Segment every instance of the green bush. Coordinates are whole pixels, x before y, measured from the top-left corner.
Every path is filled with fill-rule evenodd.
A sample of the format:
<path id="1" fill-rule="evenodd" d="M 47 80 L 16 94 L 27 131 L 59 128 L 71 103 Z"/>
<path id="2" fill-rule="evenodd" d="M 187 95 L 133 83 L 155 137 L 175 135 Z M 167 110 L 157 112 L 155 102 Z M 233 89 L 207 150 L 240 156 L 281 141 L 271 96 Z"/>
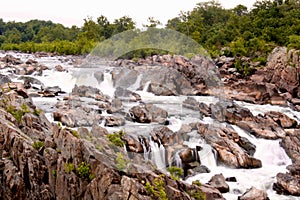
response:
<path id="1" fill-rule="evenodd" d="M 177 180 L 178 180 L 183 176 L 183 172 L 184 173 L 182 168 L 179 168 L 175 166 L 170 166 L 172 167 L 168 167 L 167 170 L 170 174 L 172 179 Z"/>
<path id="2" fill-rule="evenodd" d="M 205 194 L 200 190 L 192 189 L 194 190 L 188 191 L 188 192 L 190 196 L 197 200 L 205 200 L 206 198 Z M 201 182 L 198 180 L 194 181 L 193 180 L 192 184 L 197 186 L 200 187 L 202 186 Z"/>
<path id="3" fill-rule="evenodd" d="M 57 177 L 57 170 L 52 170 L 52 174 L 54 179 L 58 178 Z"/>
<path id="4" fill-rule="evenodd" d="M 164 184 L 163 175 L 160 175 L 160 177 L 154 179 L 154 185 L 150 185 L 152 184 L 149 182 L 146 183 L 145 188 L 149 193 L 151 196 L 152 197 L 156 199 L 157 198 L 161 200 L 168 200 L 168 199 L 167 195 L 165 191 Z"/>
<path id="5" fill-rule="evenodd" d="M 20 108 L 21 108 L 20 110 L 16 109 L 16 107 L 12 105 L 9 105 L 6 110 L 8 113 L 12 114 L 19 124 L 20 122 L 21 124 L 22 117 L 25 115 L 23 114 L 30 113 L 30 111 L 27 105 L 26 104 L 22 104 Z"/>
<path id="6" fill-rule="evenodd" d="M 64 167 L 64 171 L 68 174 L 75 170 L 75 167 L 73 163 L 67 163 L 69 162 L 65 163 Z"/>
<path id="7" fill-rule="evenodd" d="M 33 146 L 34 149 L 38 150 L 42 147 L 44 146 L 44 142 L 40 141 L 35 141 L 32 146 Z"/>
<path id="8" fill-rule="evenodd" d="M 82 178 L 87 178 L 85 179 L 91 180 L 95 178 L 95 177 L 96 176 L 91 173 L 91 169 L 90 164 L 86 164 L 85 162 L 81 162 L 78 166 L 77 170 L 76 170 L 78 175 Z"/>
<path id="9" fill-rule="evenodd" d="M 122 153 L 121 152 L 117 152 L 116 162 L 116 166 L 119 171 L 123 171 L 126 167 L 127 166 L 127 162 L 124 157 Z"/>
<path id="10" fill-rule="evenodd" d="M 111 134 L 108 134 L 107 137 L 110 142 L 116 146 L 121 147 L 123 147 L 125 143 L 122 139 L 122 136 L 126 135 L 124 134 L 126 133 L 122 130 L 118 131 L 120 132 L 115 132 Z"/>

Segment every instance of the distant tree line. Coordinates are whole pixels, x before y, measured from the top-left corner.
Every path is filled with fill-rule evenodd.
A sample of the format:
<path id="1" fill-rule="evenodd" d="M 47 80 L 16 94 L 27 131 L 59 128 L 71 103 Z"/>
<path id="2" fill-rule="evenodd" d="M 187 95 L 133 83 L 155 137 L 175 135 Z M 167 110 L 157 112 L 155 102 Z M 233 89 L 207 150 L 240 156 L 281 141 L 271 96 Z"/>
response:
<path id="1" fill-rule="evenodd" d="M 214 0 L 202 3 L 198 3 L 192 11 L 186 12 L 182 12 L 175 18 L 168 20 L 165 28 L 175 30 L 189 36 L 208 50 L 212 57 L 223 55 L 239 57 L 246 56 L 263 64 L 266 60 L 266 56 L 276 45 L 287 46 L 293 48 L 300 49 L 300 0 L 259 0 L 254 3 L 253 7 L 250 11 L 244 5 L 239 5 L 232 9 L 224 9 L 217 1 Z M 101 16 L 94 20 L 91 18 L 84 19 L 84 25 L 80 28 L 74 26 L 67 28 L 60 24 L 56 24 L 50 21 L 32 20 L 26 23 L 14 22 L 4 22 L 0 18 L 0 41 L 1 49 L 6 50 L 18 50 L 28 52 L 42 51 L 55 52 L 62 54 L 82 54 L 89 53 L 94 48 L 96 44 L 109 38 L 114 35 L 127 30 L 135 29 L 135 23 L 131 18 L 126 16 L 115 20 L 111 23 L 105 16 Z M 127 54 L 128 57 L 142 57 L 161 52 L 157 50 L 146 49 Z M 162 23 L 150 17 L 145 27 L 155 27 Z"/>

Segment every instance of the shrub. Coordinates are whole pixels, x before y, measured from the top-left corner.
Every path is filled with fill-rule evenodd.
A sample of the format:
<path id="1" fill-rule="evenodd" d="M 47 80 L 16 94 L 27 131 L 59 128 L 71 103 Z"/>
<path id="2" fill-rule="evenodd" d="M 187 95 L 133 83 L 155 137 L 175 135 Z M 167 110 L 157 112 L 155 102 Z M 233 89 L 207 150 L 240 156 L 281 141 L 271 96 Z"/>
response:
<path id="1" fill-rule="evenodd" d="M 150 185 L 152 184 L 149 182 L 146 183 L 145 188 L 150 194 L 152 197 L 156 199 L 157 198 L 161 200 L 168 200 L 165 190 L 164 185 L 163 175 L 162 175 L 159 177 L 154 179 L 154 185 Z"/>
<path id="2" fill-rule="evenodd" d="M 121 152 L 117 152 L 116 162 L 116 166 L 119 171 L 123 171 L 126 167 L 127 166 L 127 162 L 124 157 L 122 153 Z"/>
<path id="3" fill-rule="evenodd" d="M 175 166 L 170 166 L 172 167 L 168 167 L 167 170 L 171 175 L 171 178 L 175 180 L 179 180 L 183 175 L 183 169 L 181 168 L 179 168 Z"/>
<path id="4" fill-rule="evenodd" d="M 86 164 L 85 162 L 81 162 L 78 166 L 77 170 L 76 170 L 78 175 L 82 178 L 87 178 L 85 179 L 91 180 L 95 178 L 95 177 L 96 176 L 91 173 L 91 169 L 90 164 Z"/>
<path id="5" fill-rule="evenodd" d="M 121 147 L 123 147 L 125 143 L 122 139 L 122 136 L 126 135 L 124 134 L 126 133 L 122 130 L 118 131 L 120 132 L 115 132 L 111 134 L 108 134 L 107 137 L 110 142 L 116 146 Z"/>
<path id="6" fill-rule="evenodd" d="M 32 146 L 33 146 L 34 149 L 38 150 L 42 147 L 44 146 L 44 142 L 40 141 L 35 141 Z"/>
<path id="7" fill-rule="evenodd" d="M 30 113 L 30 111 L 27 105 L 26 104 L 22 104 L 21 107 L 21 109 L 20 110 L 16 109 L 16 107 L 12 105 L 9 105 L 6 110 L 8 113 L 12 114 L 17 121 L 19 123 L 20 123 L 24 114 L 29 113 Z"/>
<path id="8" fill-rule="evenodd" d="M 75 170 L 75 167 L 73 163 L 67 163 L 69 162 L 65 163 L 64 167 L 64 171 L 68 174 Z"/>

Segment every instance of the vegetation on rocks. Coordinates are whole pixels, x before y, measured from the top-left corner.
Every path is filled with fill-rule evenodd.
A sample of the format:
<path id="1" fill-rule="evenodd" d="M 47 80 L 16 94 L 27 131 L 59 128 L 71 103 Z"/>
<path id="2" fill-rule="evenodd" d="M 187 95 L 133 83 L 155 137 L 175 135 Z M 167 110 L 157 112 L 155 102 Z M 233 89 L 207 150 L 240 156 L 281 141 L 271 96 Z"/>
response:
<path id="1" fill-rule="evenodd" d="M 14 116 L 14 118 L 18 121 L 16 122 L 20 123 L 22 119 L 22 117 L 25 115 L 23 114 L 30 113 L 30 111 L 27 105 L 26 104 L 22 104 L 20 107 L 20 109 L 18 109 L 14 106 L 13 105 L 9 105 L 6 109 L 6 111 Z"/>
<path id="2" fill-rule="evenodd" d="M 44 146 L 44 142 L 40 141 L 35 141 L 32 146 L 33 146 L 34 149 L 38 150 L 42 147 Z"/>
<path id="3" fill-rule="evenodd" d="M 118 147 L 123 147 L 125 143 L 122 139 L 122 136 L 126 135 L 124 134 L 126 133 L 122 130 L 118 131 L 120 132 L 115 132 L 111 134 L 108 134 L 107 137 L 108 139 L 111 143 L 112 144 Z"/>
<path id="4" fill-rule="evenodd" d="M 178 180 L 182 177 L 184 173 L 182 168 L 179 168 L 175 166 L 170 166 L 172 167 L 168 167 L 167 170 L 170 174 L 172 179 L 177 180 Z"/>
<path id="5" fill-rule="evenodd" d="M 154 179 L 154 185 L 150 185 L 152 184 L 149 182 L 146 183 L 145 188 L 149 193 L 152 198 L 162 200 L 168 200 L 168 197 L 167 197 L 164 185 L 163 176 L 165 175 L 160 175 L 160 176 Z"/>

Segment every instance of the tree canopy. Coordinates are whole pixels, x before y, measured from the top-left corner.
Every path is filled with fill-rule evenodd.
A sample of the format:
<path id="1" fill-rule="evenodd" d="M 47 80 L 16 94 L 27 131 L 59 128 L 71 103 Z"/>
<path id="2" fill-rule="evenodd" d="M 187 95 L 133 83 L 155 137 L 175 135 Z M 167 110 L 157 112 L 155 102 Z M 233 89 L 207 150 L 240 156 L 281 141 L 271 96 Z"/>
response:
<path id="1" fill-rule="evenodd" d="M 212 0 L 210 1 L 198 3 L 193 10 L 186 12 L 180 12 L 178 16 L 167 21 L 165 28 L 177 31 L 190 37 L 208 50 L 212 57 L 223 55 L 227 55 L 239 57 L 245 56 L 259 60 L 264 60 L 268 52 L 276 45 L 300 48 L 300 0 L 257 0 L 254 4 L 252 9 L 248 10 L 246 6 L 242 5 L 238 5 L 232 9 L 226 9 L 222 7 L 218 1 Z M 124 31 L 136 29 L 136 33 L 140 32 L 136 28 L 135 23 L 132 18 L 125 16 L 110 22 L 105 16 L 101 15 L 95 20 L 89 17 L 85 19 L 82 27 L 73 26 L 70 28 L 50 21 L 32 20 L 24 23 L 18 22 L 5 22 L 0 18 L 0 47 L 4 50 L 18 50 L 30 52 L 41 51 L 49 51 L 64 54 L 77 54 L 88 53 L 96 44 Z M 143 25 L 146 28 L 161 25 L 159 21 L 149 16 L 148 21 L 149 24 Z M 133 56 L 144 56 L 151 54 L 159 53 L 159 51 L 148 50 L 143 52 L 127 54 Z"/>

